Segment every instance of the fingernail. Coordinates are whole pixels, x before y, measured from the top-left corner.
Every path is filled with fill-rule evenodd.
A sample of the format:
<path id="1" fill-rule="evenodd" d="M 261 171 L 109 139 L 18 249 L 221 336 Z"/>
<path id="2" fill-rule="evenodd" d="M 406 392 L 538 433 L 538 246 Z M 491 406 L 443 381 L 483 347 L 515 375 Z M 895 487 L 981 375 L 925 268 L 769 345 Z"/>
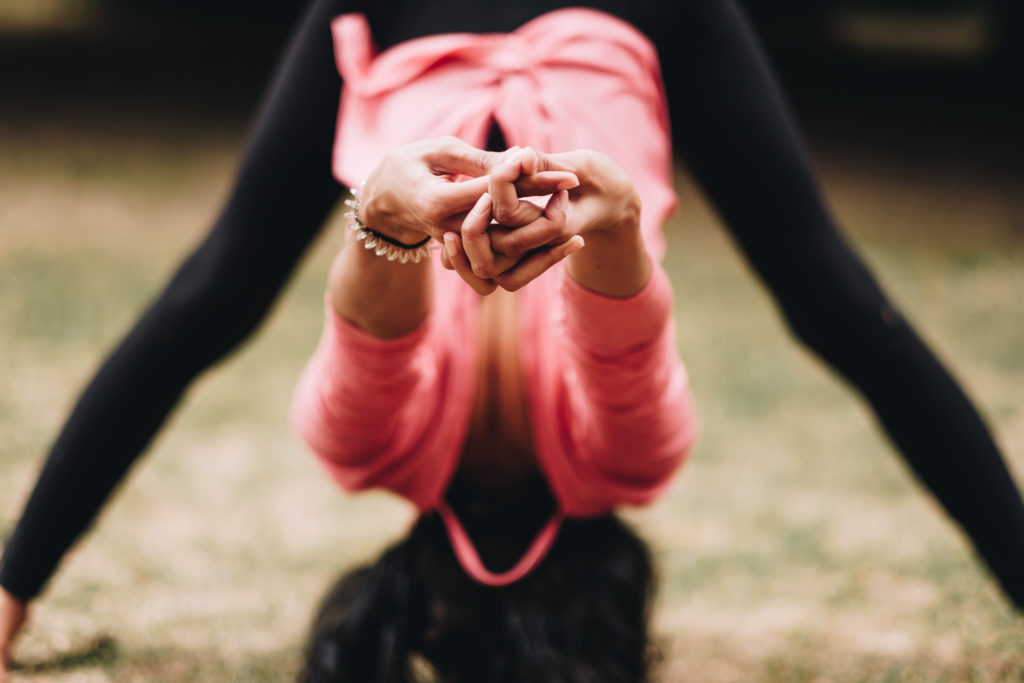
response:
<path id="1" fill-rule="evenodd" d="M 540 156 L 538 152 L 533 148 L 528 146 L 524 148 L 523 155 L 528 153 L 533 157 L 535 170 L 540 161 Z"/>
<path id="2" fill-rule="evenodd" d="M 583 237 L 577 234 L 568 240 L 564 249 L 565 256 L 568 256 L 580 250 L 586 245 Z"/>
<path id="3" fill-rule="evenodd" d="M 578 177 L 573 174 L 573 175 L 562 180 L 557 184 L 557 190 L 567 190 L 572 189 L 578 187 L 580 183 Z"/>
<path id="4" fill-rule="evenodd" d="M 445 233 L 443 237 L 445 248 L 450 260 L 456 257 L 456 250 L 455 239 L 453 235 L 449 233 Z"/>

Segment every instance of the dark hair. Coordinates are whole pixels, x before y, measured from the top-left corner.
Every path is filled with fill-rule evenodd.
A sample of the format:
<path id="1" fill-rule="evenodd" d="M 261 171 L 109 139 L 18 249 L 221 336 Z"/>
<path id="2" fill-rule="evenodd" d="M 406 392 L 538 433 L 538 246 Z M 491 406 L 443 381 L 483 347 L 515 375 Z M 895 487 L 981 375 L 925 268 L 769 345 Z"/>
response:
<path id="1" fill-rule="evenodd" d="M 566 519 L 550 554 L 528 577 L 503 588 L 485 587 L 468 577 L 456 560 L 438 514 L 423 515 L 407 538 L 385 551 L 377 563 L 354 570 L 337 582 L 324 598 L 313 623 L 304 668 L 298 680 L 307 683 L 342 681 L 349 683 L 412 683 L 425 680 L 443 683 L 644 683 L 649 677 L 648 613 L 654 582 L 648 547 L 613 514 L 584 520 Z M 514 564 L 552 511 L 553 504 L 534 495 L 518 496 L 514 501 L 473 500 L 455 490 L 449 497 L 488 567 L 498 572 Z M 432 670 L 435 678 L 421 676 L 424 669 Z"/>

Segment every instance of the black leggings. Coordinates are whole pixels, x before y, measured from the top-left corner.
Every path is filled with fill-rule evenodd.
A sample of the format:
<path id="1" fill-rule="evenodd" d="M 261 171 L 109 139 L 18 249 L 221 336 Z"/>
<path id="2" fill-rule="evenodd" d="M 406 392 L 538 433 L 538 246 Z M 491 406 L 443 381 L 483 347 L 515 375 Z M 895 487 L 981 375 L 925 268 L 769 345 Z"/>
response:
<path id="1" fill-rule="evenodd" d="M 658 44 L 669 97 L 676 147 L 717 208 L 742 251 L 773 294 L 796 336 L 859 388 L 914 471 L 962 526 L 1018 608 L 1024 606 L 1024 504 L 984 423 L 955 382 L 887 300 L 868 271 L 842 238 L 823 204 L 800 139 L 774 77 L 745 18 L 733 0 L 646 2 L 648 12 L 660 14 L 644 25 L 633 16 L 639 3 L 605 1 L 591 3 L 635 22 Z M 233 192 L 214 228 L 88 385 L 57 440 L 0 563 L 0 585 L 26 601 L 37 595 L 68 548 L 89 525 L 108 496 L 146 446 L 191 380 L 253 332 L 342 192 L 330 175 L 330 158 L 340 80 L 336 73 L 328 24 L 333 16 L 353 8 L 342 0 L 312 0 L 262 104 Z M 369 13 L 381 46 L 433 30 L 473 30 L 473 26 L 409 28 L 410 22 L 378 20 Z M 472 23 L 477 3 L 446 0 L 460 9 L 452 15 Z M 479 16 L 478 29 L 495 30 L 494 21 L 518 22 L 522 17 Z M 506 3 L 535 14 L 561 2 Z M 400 3 L 408 9 L 429 4 Z"/>

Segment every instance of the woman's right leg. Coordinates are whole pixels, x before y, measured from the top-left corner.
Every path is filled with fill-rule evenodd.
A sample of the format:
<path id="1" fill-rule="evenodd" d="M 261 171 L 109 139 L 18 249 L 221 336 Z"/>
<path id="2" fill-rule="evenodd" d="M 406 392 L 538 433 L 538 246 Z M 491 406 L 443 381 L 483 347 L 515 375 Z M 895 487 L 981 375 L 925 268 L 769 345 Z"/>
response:
<path id="1" fill-rule="evenodd" d="M 102 366 L 83 393 L 58 438 L 0 562 L 0 586 L 26 602 L 37 595 L 71 544 L 83 533 L 130 466 L 137 459 L 193 378 L 240 343 L 261 321 L 307 245 L 312 241 L 342 191 L 330 173 L 330 158 L 340 86 L 335 66 L 329 21 L 348 5 L 340 0 L 313 0 L 296 30 L 259 111 L 234 188 L 212 232 L 182 266 L 168 286 Z"/>

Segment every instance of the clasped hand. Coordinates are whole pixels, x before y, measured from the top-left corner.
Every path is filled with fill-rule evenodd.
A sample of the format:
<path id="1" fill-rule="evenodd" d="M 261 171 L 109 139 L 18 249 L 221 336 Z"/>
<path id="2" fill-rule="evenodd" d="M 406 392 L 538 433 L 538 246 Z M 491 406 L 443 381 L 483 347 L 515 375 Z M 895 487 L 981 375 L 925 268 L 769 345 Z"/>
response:
<path id="1" fill-rule="evenodd" d="M 487 294 L 499 287 L 512 291 L 520 288 L 560 261 L 583 247 L 586 234 L 639 224 L 639 199 L 627 174 L 610 159 L 588 149 L 550 155 L 528 148 L 514 148 L 501 153 L 482 151 L 454 137 L 419 141 L 391 151 L 365 181 L 359 214 L 364 224 L 394 239 L 412 244 L 428 235 L 442 244 L 441 265 L 454 270 L 479 294 Z M 522 198 L 550 195 L 543 206 Z"/>

